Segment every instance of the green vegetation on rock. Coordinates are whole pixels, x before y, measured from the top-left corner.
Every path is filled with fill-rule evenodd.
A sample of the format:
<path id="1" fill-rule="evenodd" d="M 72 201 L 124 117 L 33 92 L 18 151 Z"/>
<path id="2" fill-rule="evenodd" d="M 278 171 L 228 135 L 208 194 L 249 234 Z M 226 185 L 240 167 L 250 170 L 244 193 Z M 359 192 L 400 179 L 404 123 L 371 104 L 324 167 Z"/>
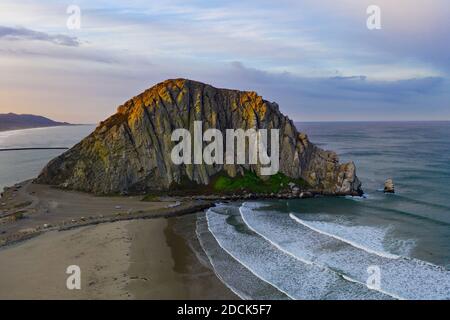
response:
<path id="1" fill-rule="evenodd" d="M 280 173 L 262 178 L 252 171 L 245 170 L 244 175 L 239 175 L 233 178 L 224 173 L 219 174 L 213 177 L 209 185 L 205 185 L 197 184 L 184 177 L 180 184 L 172 184 L 170 191 L 156 190 L 147 194 L 142 200 L 145 201 L 154 201 L 163 195 L 170 196 L 203 195 L 222 195 L 231 194 L 242 195 L 243 192 L 247 193 L 262 194 L 276 194 L 285 191 L 290 191 L 292 184 L 301 190 L 308 190 L 312 187 L 301 178 L 295 179 Z"/>
<path id="2" fill-rule="evenodd" d="M 353 163 L 341 164 L 336 153 L 320 149 L 310 142 L 306 134 L 298 132 L 293 121 L 281 113 L 278 104 L 265 100 L 255 92 L 220 89 L 203 83 L 185 79 L 171 79 L 158 84 L 129 100 L 119 107 L 116 114 L 105 120 L 86 138 L 69 150 L 50 161 L 35 180 L 36 183 L 47 184 L 66 189 L 90 192 L 98 195 L 139 194 L 170 195 L 220 195 L 224 193 L 239 195 L 244 191 L 248 193 L 298 193 L 286 186 L 291 182 L 304 191 L 305 180 L 311 186 L 308 190 L 326 194 L 351 195 L 361 194 L 361 184 L 356 175 L 356 168 Z M 192 135 L 194 130 L 193 121 L 202 121 L 202 129 L 217 129 L 224 135 L 228 129 L 256 129 L 279 130 L 279 172 L 284 173 L 268 177 L 257 177 L 261 164 L 246 165 L 237 163 L 226 165 L 189 164 L 180 165 L 173 162 L 171 156 L 175 143 L 172 139 L 173 129 L 187 129 Z M 242 172 L 243 176 L 233 177 Z"/>
<path id="3" fill-rule="evenodd" d="M 226 193 L 244 191 L 255 193 L 276 193 L 289 188 L 288 184 L 293 183 L 301 189 L 305 189 L 310 186 L 302 179 L 293 179 L 281 173 L 269 176 L 265 179 L 257 176 L 254 172 L 246 171 L 243 176 L 238 176 L 234 178 L 224 175 L 218 176 L 213 183 L 213 190 L 222 193 Z"/>

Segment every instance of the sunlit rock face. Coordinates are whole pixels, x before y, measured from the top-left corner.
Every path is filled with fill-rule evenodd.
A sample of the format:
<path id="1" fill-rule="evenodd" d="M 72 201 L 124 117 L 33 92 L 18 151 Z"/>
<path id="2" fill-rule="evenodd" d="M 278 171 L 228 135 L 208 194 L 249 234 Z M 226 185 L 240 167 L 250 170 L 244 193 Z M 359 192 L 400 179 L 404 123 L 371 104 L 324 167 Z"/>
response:
<path id="1" fill-rule="evenodd" d="M 50 161 L 35 181 L 70 189 L 79 190 L 100 194 L 147 192 L 153 190 L 167 190 L 186 181 L 190 181 L 200 185 L 208 185 L 213 177 L 220 173 L 234 178 L 248 170 L 260 174 L 260 164 L 215 164 L 211 165 L 201 164 L 174 165 L 171 158 L 171 151 L 178 142 L 171 141 L 172 132 L 176 129 L 185 128 L 193 134 L 194 121 L 202 121 L 203 129 L 217 128 L 226 136 L 226 129 L 279 129 L 279 172 L 291 178 L 301 178 L 309 184 L 312 190 L 330 194 L 361 194 L 361 184 L 356 176 L 354 163 L 340 164 L 337 155 L 333 152 L 322 150 L 310 142 L 304 133 L 299 133 L 291 120 L 280 112 L 277 104 L 265 100 L 254 92 L 220 89 L 195 81 L 184 79 L 167 80 L 152 87 L 118 107 L 117 113 L 100 123 L 94 132 L 65 153 Z"/>

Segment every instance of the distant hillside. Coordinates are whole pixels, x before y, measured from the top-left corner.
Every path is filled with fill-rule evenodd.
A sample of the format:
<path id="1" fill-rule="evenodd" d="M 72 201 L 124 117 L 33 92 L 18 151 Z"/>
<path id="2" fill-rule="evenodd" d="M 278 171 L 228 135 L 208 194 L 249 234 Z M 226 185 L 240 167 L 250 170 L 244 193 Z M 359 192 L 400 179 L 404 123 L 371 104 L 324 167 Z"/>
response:
<path id="1" fill-rule="evenodd" d="M 0 114 L 0 131 L 31 128 L 56 126 L 69 125 L 72 125 L 66 122 L 59 122 L 40 116 L 28 114 L 20 114 L 9 113 L 5 114 Z"/>

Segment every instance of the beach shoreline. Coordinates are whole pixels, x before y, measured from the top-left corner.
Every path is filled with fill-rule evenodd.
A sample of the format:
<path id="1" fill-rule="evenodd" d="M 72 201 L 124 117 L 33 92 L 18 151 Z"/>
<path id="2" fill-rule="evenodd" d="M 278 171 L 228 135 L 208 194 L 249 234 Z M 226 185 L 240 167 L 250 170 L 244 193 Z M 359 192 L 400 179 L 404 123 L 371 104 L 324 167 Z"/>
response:
<path id="1" fill-rule="evenodd" d="M 62 190 L 46 185 L 34 184 L 31 179 L 5 189 L 0 200 L 0 247 L 23 241 L 46 232 L 68 230 L 85 226 L 107 223 L 125 220 L 144 219 L 151 219 L 163 217 L 172 217 L 201 211 L 214 206 L 215 200 L 207 200 L 178 197 L 160 197 L 154 201 L 142 201 L 143 196 L 97 196 L 82 192 Z"/>
<path id="2" fill-rule="evenodd" d="M 34 184 L 29 180 L 5 189 L 0 202 L 0 299 L 238 299 L 218 278 L 209 264 L 198 259 L 198 254 L 191 245 L 193 241 L 198 241 L 195 236 L 195 224 L 189 223 L 182 226 L 183 236 L 176 232 L 174 226 L 187 219 L 195 219 L 197 213 L 214 206 L 215 201 L 186 198 L 161 197 L 154 201 L 142 201 L 142 196 L 130 196 L 102 197 L 80 192 L 63 190 L 44 185 Z M 70 265 L 79 265 L 82 272 L 81 290 L 67 290 L 66 285 L 66 268 Z"/>
<path id="3" fill-rule="evenodd" d="M 244 193 L 219 195 L 213 194 L 184 196 L 175 194 L 168 196 L 154 196 L 152 200 L 145 200 L 147 195 L 131 195 L 101 196 L 79 191 L 63 189 L 48 185 L 34 183 L 33 178 L 16 184 L 10 187 L 5 187 L 0 198 L 0 247 L 29 239 L 46 232 L 57 230 L 66 230 L 86 226 L 125 220 L 146 219 L 177 216 L 202 211 L 214 206 L 217 202 L 257 200 L 286 199 L 301 199 L 319 196 L 341 196 L 337 194 L 326 194 L 316 191 L 305 191 L 296 196 L 291 193 L 269 194 Z"/>
<path id="4" fill-rule="evenodd" d="M 219 299 L 237 299 L 238 297 L 233 293 L 217 278 L 212 269 L 199 260 L 187 242 L 195 239 L 186 239 L 176 232 L 174 225 L 179 224 L 178 217 L 166 218 L 161 217 L 149 220 L 137 220 L 123 221 L 87 226 L 65 231 L 51 231 L 27 241 L 0 248 L 0 299 Z M 65 286 L 69 275 L 65 272 L 70 265 L 79 266 L 81 271 L 81 290 L 70 290 Z M 195 214 L 191 214 L 187 219 L 195 219 Z"/>

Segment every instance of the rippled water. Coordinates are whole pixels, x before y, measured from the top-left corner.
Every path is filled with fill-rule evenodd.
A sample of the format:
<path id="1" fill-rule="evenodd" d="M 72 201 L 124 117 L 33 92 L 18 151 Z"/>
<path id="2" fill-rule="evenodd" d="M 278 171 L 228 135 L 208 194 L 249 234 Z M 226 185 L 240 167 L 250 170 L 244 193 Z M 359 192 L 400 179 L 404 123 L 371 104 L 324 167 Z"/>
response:
<path id="1" fill-rule="evenodd" d="M 319 198 L 283 201 L 264 201 L 222 206 L 208 211 L 206 215 L 210 232 L 221 247 L 255 275 L 291 298 L 304 299 L 450 299 L 450 208 L 448 180 L 450 173 L 450 122 L 435 123 L 298 123 L 299 130 L 308 133 L 311 141 L 326 149 L 335 150 L 343 161 L 355 161 L 365 193 L 364 197 Z M 386 178 L 393 178 L 396 186 L 396 194 L 384 194 L 381 190 Z M 368 289 L 367 283 L 374 270 L 379 274 L 378 286 Z"/>
<path id="2" fill-rule="evenodd" d="M 298 124 L 299 129 L 307 132 L 311 140 L 323 148 L 335 150 L 345 162 L 351 160 L 356 163 L 358 175 L 362 182 L 367 198 L 363 199 L 340 198 L 336 199 L 313 199 L 305 201 L 294 201 L 287 204 L 287 210 L 301 214 L 304 219 L 323 220 L 342 225 L 375 227 L 387 231 L 383 243 L 386 249 L 396 254 L 408 255 L 450 268 L 450 188 L 448 184 L 450 177 L 450 122 L 421 122 L 393 123 L 334 123 L 328 124 L 318 123 Z M 393 178 L 396 188 L 396 195 L 379 192 L 386 178 Z"/>
<path id="3" fill-rule="evenodd" d="M 196 234 L 204 251 L 219 278 L 241 298 L 308 299 L 450 299 L 450 189 L 448 182 L 450 175 L 450 122 L 418 123 L 393 123 L 298 123 L 298 128 L 309 135 L 311 141 L 324 148 L 337 151 L 342 161 L 354 160 L 366 197 L 321 198 L 228 204 L 210 210 L 198 217 Z M 0 148 L 72 146 L 93 130 L 94 126 L 82 126 L 22 130 L 0 133 Z M 0 151 L 0 187 L 8 185 L 36 176 L 45 164 L 63 150 Z M 365 286 L 373 266 L 380 271 L 381 285 L 375 289 Z M 380 191 L 386 178 L 393 178 L 397 194 L 385 194 Z"/>

